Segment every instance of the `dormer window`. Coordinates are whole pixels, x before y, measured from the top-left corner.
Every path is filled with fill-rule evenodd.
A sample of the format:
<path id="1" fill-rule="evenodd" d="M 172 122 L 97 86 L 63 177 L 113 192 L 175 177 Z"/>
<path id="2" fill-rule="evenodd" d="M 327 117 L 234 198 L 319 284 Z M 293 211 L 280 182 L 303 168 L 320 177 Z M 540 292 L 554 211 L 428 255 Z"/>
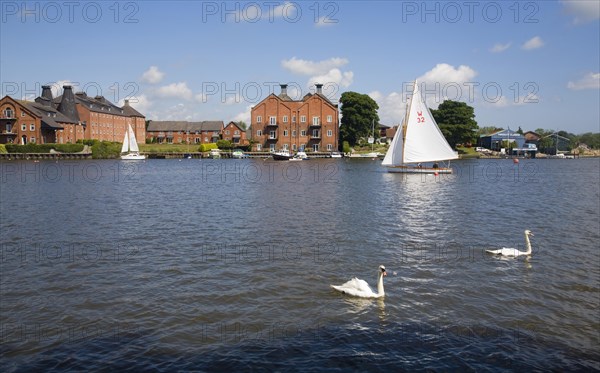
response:
<path id="1" fill-rule="evenodd" d="M 5 118 L 12 118 L 14 117 L 14 113 L 12 109 L 11 108 L 7 108 L 4 110 L 4 114 Z"/>

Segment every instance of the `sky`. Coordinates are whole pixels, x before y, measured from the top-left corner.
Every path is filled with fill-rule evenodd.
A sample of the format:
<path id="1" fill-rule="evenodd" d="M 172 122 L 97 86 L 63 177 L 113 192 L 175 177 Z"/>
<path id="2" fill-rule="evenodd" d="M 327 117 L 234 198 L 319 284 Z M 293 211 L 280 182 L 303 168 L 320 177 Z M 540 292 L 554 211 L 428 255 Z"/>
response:
<path id="1" fill-rule="evenodd" d="M 46 1 L 30 2 L 1 0 L 0 5 L 0 65 L 1 95 L 32 100 L 41 94 L 41 85 L 50 84 L 57 96 L 65 83 L 92 96 L 101 95 L 121 106 L 125 99 L 150 120 L 217 120 L 250 122 L 250 109 L 271 93 L 280 93 L 279 83 L 287 83 L 290 96 L 297 99 L 314 90 L 314 83 L 324 84 L 323 93 L 335 103 L 346 90 L 367 94 L 378 103 L 380 123 L 391 126 L 401 123 L 410 86 L 417 79 L 431 109 L 435 109 L 444 99 L 460 100 L 474 107 L 477 125 L 526 130 L 544 129 L 563 130 L 577 134 L 600 131 L 600 1 L 293 1 Z"/>

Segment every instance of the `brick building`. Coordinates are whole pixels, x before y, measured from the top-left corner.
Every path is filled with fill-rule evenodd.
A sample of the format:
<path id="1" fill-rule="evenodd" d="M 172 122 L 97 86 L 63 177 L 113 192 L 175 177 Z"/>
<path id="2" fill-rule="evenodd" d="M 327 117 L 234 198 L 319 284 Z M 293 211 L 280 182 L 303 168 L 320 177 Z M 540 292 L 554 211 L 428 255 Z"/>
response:
<path id="1" fill-rule="evenodd" d="M 63 95 L 53 99 L 50 87 L 45 85 L 42 89 L 42 95 L 33 101 L 17 100 L 5 95 L 0 101 L 0 143 L 10 143 L 25 144 L 30 142 L 37 143 L 74 143 L 79 140 L 92 139 L 121 142 L 129 124 L 134 128 L 138 142 L 143 142 L 145 137 L 145 117 L 130 106 L 127 99 L 122 109 L 101 96 L 89 97 L 84 93 L 73 94 L 72 86 L 63 86 Z"/>
<path id="2" fill-rule="evenodd" d="M 338 151 L 339 133 L 339 121 L 338 106 L 330 101 L 322 92 L 322 84 L 316 84 L 316 94 L 309 93 L 299 100 L 294 100 L 287 95 L 287 84 L 281 84 L 281 91 L 279 95 L 271 94 L 252 108 L 251 113 L 251 139 L 253 143 L 252 151 L 265 151 L 286 150 L 297 151 L 301 150 L 308 151 Z"/>
<path id="3" fill-rule="evenodd" d="M 222 134 L 222 139 L 230 141 L 235 146 L 245 146 L 249 144 L 246 133 L 246 130 L 242 129 L 239 125 L 232 121 L 224 127 Z"/>
<path id="4" fill-rule="evenodd" d="M 162 143 L 173 143 L 177 144 L 182 143 L 196 144 L 211 143 L 215 142 L 221 138 L 221 134 L 224 127 L 224 121 L 201 121 L 197 122 L 179 121 L 149 121 L 146 131 L 146 139 L 151 142 Z"/>

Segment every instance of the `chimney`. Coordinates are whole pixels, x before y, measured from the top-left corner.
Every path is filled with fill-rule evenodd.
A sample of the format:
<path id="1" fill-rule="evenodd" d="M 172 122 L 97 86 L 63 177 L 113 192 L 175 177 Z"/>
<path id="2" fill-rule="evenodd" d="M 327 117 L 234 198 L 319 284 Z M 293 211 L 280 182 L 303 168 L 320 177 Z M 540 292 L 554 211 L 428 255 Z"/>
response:
<path id="1" fill-rule="evenodd" d="M 281 90 L 281 95 L 287 95 L 287 84 L 280 84 Z"/>
<path id="2" fill-rule="evenodd" d="M 317 83 L 316 85 L 315 83 L 316 89 L 316 93 L 318 94 L 322 94 L 322 90 L 323 84 L 321 84 Z"/>
<path id="3" fill-rule="evenodd" d="M 53 98 L 52 92 L 51 90 L 51 86 L 47 85 L 43 85 L 45 86 L 42 86 L 42 92 L 41 97 L 45 98 L 49 100 L 49 102 L 52 102 Z"/>
<path id="4" fill-rule="evenodd" d="M 129 106 L 129 101 L 130 100 L 126 99 L 124 101 L 124 106 Z"/>
<path id="5" fill-rule="evenodd" d="M 78 122 L 80 121 L 78 113 L 76 107 L 75 97 L 73 93 L 72 86 L 66 84 L 63 88 L 63 93 L 61 101 L 58 106 L 57 110 L 62 113 L 69 118 L 74 120 Z"/>

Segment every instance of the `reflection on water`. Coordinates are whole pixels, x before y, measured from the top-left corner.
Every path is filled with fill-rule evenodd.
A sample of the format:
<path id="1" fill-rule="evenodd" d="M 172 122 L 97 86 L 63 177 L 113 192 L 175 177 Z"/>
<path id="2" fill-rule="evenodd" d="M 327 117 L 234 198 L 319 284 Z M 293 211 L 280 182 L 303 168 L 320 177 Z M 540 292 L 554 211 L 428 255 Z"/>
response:
<path id="1" fill-rule="evenodd" d="M 492 370 L 579 370 L 600 369 L 597 313 L 599 286 L 600 168 L 597 160 L 531 160 L 515 165 L 508 160 L 478 160 L 453 163 L 461 172 L 441 177 L 388 174 L 376 162 L 344 159 L 286 163 L 251 160 L 151 160 L 131 166 L 112 161 L 58 163 L 64 177 L 45 178 L 43 170 L 49 163 L 1 162 L 0 225 L 2 243 L 0 311 L 2 371 L 59 369 L 96 370 L 106 366 L 138 370 L 290 369 L 312 370 L 316 367 L 346 370 L 365 370 L 404 367 L 408 370 Z M 366 278 L 380 263 L 397 276 L 385 277 L 386 299 L 369 300 L 346 297 L 330 289 L 329 284 L 355 276 Z M 523 229 L 535 231 L 532 257 L 505 260 L 485 253 L 485 249 L 507 246 L 523 249 Z"/>

